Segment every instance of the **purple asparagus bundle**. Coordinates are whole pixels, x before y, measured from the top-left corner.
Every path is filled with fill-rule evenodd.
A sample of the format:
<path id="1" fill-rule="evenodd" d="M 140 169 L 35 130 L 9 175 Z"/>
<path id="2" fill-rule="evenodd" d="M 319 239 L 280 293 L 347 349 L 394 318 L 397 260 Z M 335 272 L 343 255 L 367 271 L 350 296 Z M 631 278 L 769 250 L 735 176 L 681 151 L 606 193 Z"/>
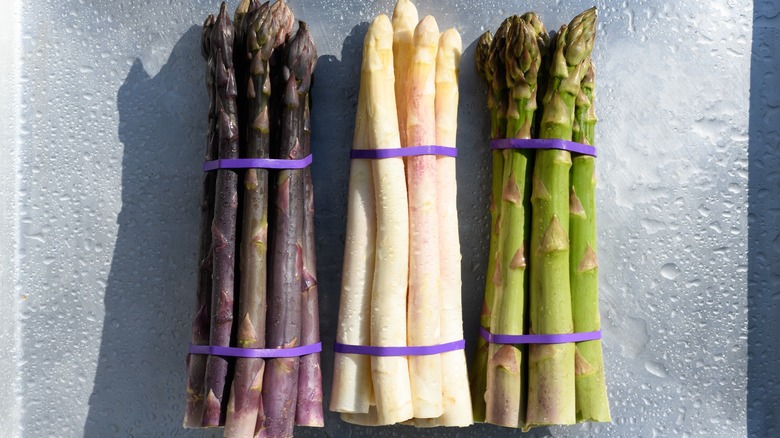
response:
<path id="1" fill-rule="evenodd" d="M 271 351 L 319 344 L 319 327 L 314 229 L 314 194 L 310 168 L 273 170 L 261 168 L 238 169 L 228 166 L 206 173 L 204 183 L 199 274 L 195 316 L 192 327 L 192 345 L 211 346 L 207 354 L 189 354 L 187 360 L 187 399 L 184 427 L 225 427 L 225 437 L 287 437 L 293 434 L 294 425 L 323 427 L 321 372 L 319 353 L 283 358 Z M 216 19 L 211 15 L 204 23 L 201 45 L 207 64 L 206 82 L 210 101 L 206 159 L 253 159 L 301 160 L 310 154 L 310 115 L 309 94 L 317 52 L 305 23 L 301 22 L 293 36 L 294 16 L 283 0 L 261 5 L 257 0 L 241 0 L 232 23 L 224 2 Z M 213 347 L 233 347 L 238 353 L 227 356 Z M 255 358 L 254 349 L 272 352 Z"/>

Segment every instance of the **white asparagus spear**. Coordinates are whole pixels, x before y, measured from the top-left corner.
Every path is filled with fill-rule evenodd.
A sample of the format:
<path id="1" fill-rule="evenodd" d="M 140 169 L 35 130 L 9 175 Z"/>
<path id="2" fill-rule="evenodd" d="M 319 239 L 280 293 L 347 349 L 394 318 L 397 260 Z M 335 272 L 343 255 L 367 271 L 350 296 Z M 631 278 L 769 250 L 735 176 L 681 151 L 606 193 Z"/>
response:
<path id="1" fill-rule="evenodd" d="M 404 163 L 402 158 L 389 158 L 372 161 L 377 220 L 376 257 L 371 308 L 370 338 L 373 346 L 404 346 L 407 341 L 406 318 L 407 292 L 407 281 L 409 269 L 409 226 L 407 192 L 404 182 Z M 370 25 L 364 46 L 362 74 L 367 81 L 370 144 L 377 149 L 400 148 L 400 143 L 394 88 L 393 59 L 392 48 L 393 32 L 390 20 L 386 15 L 378 15 Z M 386 357 L 372 356 L 371 361 L 372 376 L 377 412 L 377 423 L 382 425 L 400 422 L 413 417 L 408 359 L 404 356 Z"/>
<path id="2" fill-rule="evenodd" d="M 433 345 L 440 343 L 439 250 L 439 230 L 437 204 L 436 156 L 430 155 L 408 157 L 407 162 L 407 184 L 409 193 L 410 249 L 408 323 L 408 342 L 410 346 Z M 410 146 L 434 144 L 436 140 L 435 123 L 435 65 L 439 34 L 438 26 L 433 16 L 426 16 L 415 28 L 413 57 L 409 70 L 407 97 L 407 140 Z M 414 418 L 436 418 L 443 414 L 442 391 L 441 355 L 409 356 Z"/>
<path id="3" fill-rule="evenodd" d="M 342 275 L 342 283 L 336 341 L 343 344 L 370 345 L 370 311 L 375 261 L 376 217 L 372 170 L 370 161 L 362 159 L 351 160 L 348 197 L 347 228 Z M 330 411 L 348 413 L 368 413 L 373 400 L 370 357 L 363 355 L 335 353 L 334 370 Z M 353 142 L 353 149 L 369 148 L 369 129 L 365 85 L 366 79 L 361 79 Z"/>
<path id="4" fill-rule="evenodd" d="M 437 205 L 439 228 L 441 318 L 441 342 L 445 343 L 463 340 L 461 284 L 461 256 L 458 230 L 456 170 L 456 158 L 439 156 L 436 160 L 437 188 Z M 461 37 L 455 29 L 449 29 L 441 35 L 437 54 L 436 69 L 436 97 L 435 101 L 436 121 L 436 145 L 456 147 L 456 138 L 459 94 L 458 89 L 458 75 L 462 46 Z M 472 410 L 465 354 L 463 350 L 458 350 L 441 354 L 442 369 L 444 414 L 436 420 L 436 425 L 465 427 L 473 423 Z"/>

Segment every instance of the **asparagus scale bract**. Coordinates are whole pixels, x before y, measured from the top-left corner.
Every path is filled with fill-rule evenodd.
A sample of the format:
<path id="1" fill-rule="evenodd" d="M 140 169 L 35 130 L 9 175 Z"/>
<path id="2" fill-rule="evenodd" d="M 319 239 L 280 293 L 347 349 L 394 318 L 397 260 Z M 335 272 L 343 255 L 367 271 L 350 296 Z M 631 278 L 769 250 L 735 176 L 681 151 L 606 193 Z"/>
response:
<path id="1" fill-rule="evenodd" d="M 573 328 L 569 271 L 569 171 L 571 167 L 571 153 L 560 150 L 541 150 L 537 152 L 534 170 L 532 195 L 533 217 L 531 236 L 531 265 L 530 332 L 534 334 L 573 333 Z M 595 35 L 596 9 L 590 9 L 575 17 L 568 26 L 564 25 L 556 35 L 550 74 L 550 83 L 545 96 L 540 131 L 541 138 L 572 139 L 575 103 L 583 76 L 587 72 Z M 531 344 L 529 358 L 529 385 L 527 419 L 527 427 L 552 424 L 572 424 L 576 421 L 574 388 L 575 352 L 574 343 L 559 344 Z"/>
<path id="2" fill-rule="evenodd" d="M 212 229 L 213 251 L 213 266 L 210 335 L 210 346 L 230 346 L 232 327 L 234 298 L 233 294 L 234 278 L 238 175 L 234 169 L 219 169 L 217 173 L 214 217 Z M 234 29 L 224 2 L 213 28 L 211 44 L 215 59 L 216 109 L 218 117 L 219 159 L 239 158 L 239 142 L 237 121 L 236 88 L 233 60 Z M 214 427 L 223 424 L 227 401 L 224 396 L 227 389 L 228 361 L 223 357 L 211 355 L 207 360 L 205 385 L 206 395 L 201 425 L 205 427 Z"/>
<path id="3" fill-rule="evenodd" d="M 274 229 L 272 235 L 272 266 L 268 306 L 269 319 L 267 327 L 267 340 L 269 348 L 288 348 L 300 346 L 301 332 L 301 287 L 303 264 L 304 184 L 304 174 L 302 170 L 280 170 L 277 179 Z M 305 23 L 299 21 L 299 29 L 286 48 L 284 74 L 287 78 L 282 115 L 282 129 L 279 158 L 292 159 L 303 159 L 303 132 L 305 104 L 316 59 L 316 51 Z M 299 358 L 275 358 L 267 361 L 264 377 L 263 406 L 265 419 L 262 424 L 261 435 L 271 437 L 287 437 L 292 436 L 295 419 L 299 362 Z"/>

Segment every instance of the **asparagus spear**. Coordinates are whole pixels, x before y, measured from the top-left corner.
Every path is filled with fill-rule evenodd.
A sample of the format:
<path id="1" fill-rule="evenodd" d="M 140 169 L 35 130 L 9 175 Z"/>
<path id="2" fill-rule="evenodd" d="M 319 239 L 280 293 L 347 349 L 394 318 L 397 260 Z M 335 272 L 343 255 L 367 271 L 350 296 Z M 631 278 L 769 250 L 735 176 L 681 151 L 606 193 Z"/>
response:
<path id="1" fill-rule="evenodd" d="M 499 27 L 495 35 L 490 39 L 486 33 L 480 40 L 481 49 L 477 49 L 478 61 L 477 65 L 478 71 L 488 85 L 488 107 L 491 112 L 491 139 L 503 138 L 506 131 L 507 89 L 505 67 L 503 60 L 506 44 L 506 34 L 511 20 L 505 19 Z M 503 155 L 500 151 L 492 151 L 492 160 L 491 221 L 490 245 L 483 307 L 481 315 L 481 325 L 486 329 L 491 330 L 490 321 L 495 308 L 493 304 L 497 286 L 500 286 L 501 277 L 497 267 L 498 247 L 498 240 L 500 229 L 500 207 L 503 185 L 502 177 L 504 164 Z M 475 421 L 484 421 L 486 417 L 486 401 L 485 397 L 487 388 L 488 344 L 480 336 L 475 361 L 473 400 Z"/>
<path id="2" fill-rule="evenodd" d="M 304 173 L 304 219 L 303 274 L 301 341 L 304 345 L 313 344 L 320 341 L 318 302 L 318 291 L 316 273 L 316 259 L 314 225 L 314 191 L 310 168 L 305 168 Z M 301 426 L 324 427 L 322 379 L 320 363 L 320 352 L 301 357 L 300 361 L 296 418 L 296 424 Z M 310 139 L 311 127 L 309 98 L 305 103 L 304 116 L 303 155 L 308 155 L 310 151 Z"/>
<path id="3" fill-rule="evenodd" d="M 370 329 L 371 344 L 377 346 L 401 346 L 407 343 L 406 317 L 407 305 L 407 283 L 409 268 L 408 239 L 409 231 L 408 205 L 403 158 L 391 158 L 373 161 L 372 166 L 376 206 L 377 231 L 376 240 L 376 259 L 371 300 Z M 372 147 L 379 149 L 400 148 L 400 142 L 394 88 L 392 45 L 393 31 L 389 18 L 385 15 L 380 15 L 372 21 L 365 39 L 361 77 L 366 81 L 367 103 L 369 119 L 369 141 Z M 371 360 L 372 381 L 376 400 L 378 424 L 392 424 L 410 419 L 413 415 L 408 360 L 404 356 L 386 357 L 373 356 Z"/>
<path id="4" fill-rule="evenodd" d="M 533 217 L 531 236 L 531 261 L 530 332 L 536 334 L 569 333 L 573 331 L 570 283 L 568 274 L 569 264 L 569 172 L 571 165 L 570 153 L 562 150 L 541 150 L 537 153 L 534 171 L 532 195 Z M 555 39 L 555 49 L 551 67 L 550 84 L 544 99 L 544 107 L 540 132 L 542 138 L 572 139 L 575 101 L 580 89 L 580 83 L 587 70 L 595 32 L 596 11 L 592 8 L 575 17 L 569 25 L 562 26 Z M 571 424 L 575 423 L 574 343 L 561 344 L 539 344 L 530 346 L 527 427 L 554 424 Z"/>
<path id="5" fill-rule="evenodd" d="M 600 318 L 598 306 L 598 265 L 596 252 L 595 167 L 595 158 L 588 155 L 579 155 L 572 159 L 570 205 L 570 240 L 571 248 L 570 261 L 573 319 L 575 333 L 600 330 Z M 601 341 L 596 340 L 576 343 L 575 361 L 576 411 L 577 421 L 589 421 L 610 422 L 610 415 L 605 380 Z M 596 119 L 594 105 L 595 71 L 591 63 L 581 83 L 581 88 L 575 103 L 575 126 L 573 141 L 593 145 Z"/>
<path id="6" fill-rule="evenodd" d="M 265 348 L 266 310 L 266 266 L 268 223 L 268 171 L 264 169 L 247 169 L 244 177 L 243 218 L 240 263 L 241 273 L 239 299 L 239 322 L 237 345 L 243 348 Z M 292 14 L 283 2 L 276 2 L 272 8 L 266 3 L 249 13 L 244 19 L 247 49 L 251 57 L 246 99 L 251 113 L 245 119 L 253 121 L 248 132 L 246 158 L 269 158 L 269 124 L 268 103 L 271 92 L 268 61 L 274 49 L 282 43 L 293 26 Z M 225 437 L 253 435 L 259 414 L 265 362 L 259 358 L 241 358 L 236 361 L 236 367 L 226 423 Z"/>
<path id="7" fill-rule="evenodd" d="M 347 225 L 340 300 L 336 338 L 339 343 L 354 345 L 370 345 L 370 318 L 376 242 L 376 219 L 372 165 L 368 160 L 351 160 L 348 191 Z M 366 414 L 370 404 L 374 404 L 370 357 L 363 355 L 335 353 L 330 410 L 350 414 L 355 413 Z M 369 77 L 365 74 L 361 76 L 353 142 L 353 149 L 370 148 L 369 141 L 370 122 L 367 111 L 368 94 L 366 88 Z M 368 51 L 364 48 L 364 57 Z"/>
<path id="8" fill-rule="evenodd" d="M 213 220 L 215 181 L 216 176 L 212 171 L 204 175 L 201 209 L 200 238 L 198 280 L 196 295 L 196 311 L 192 324 L 192 344 L 197 345 L 209 345 L 209 322 L 212 266 L 210 266 L 212 241 L 210 228 Z M 201 427 L 203 408 L 203 395 L 205 371 L 207 355 L 187 355 L 187 391 L 185 415 L 183 424 L 185 428 L 196 428 Z M 216 130 L 214 75 L 211 45 L 211 34 L 214 24 L 214 15 L 209 15 L 204 22 L 201 35 L 201 53 L 206 61 L 206 84 L 209 97 L 208 128 L 205 161 L 213 160 L 218 146 L 211 141 L 217 139 Z"/>
<path id="9" fill-rule="evenodd" d="M 409 200 L 409 284 L 407 328 L 409 346 L 438 345 L 440 338 L 440 316 L 441 300 L 439 294 L 439 228 L 437 211 L 436 156 L 408 156 L 406 172 Z M 433 16 L 427 16 L 416 27 L 414 35 L 414 52 L 409 69 L 408 86 L 406 95 L 407 111 L 407 140 L 410 145 L 423 145 L 435 143 L 435 65 L 439 36 L 438 26 Z M 442 394 L 441 355 L 410 356 L 409 361 L 414 418 L 434 418 L 443 414 Z"/>
<path id="10" fill-rule="evenodd" d="M 499 225 L 497 275 L 500 279 L 500 285 L 495 291 L 490 326 L 496 333 L 523 335 L 525 318 L 526 262 L 528 228 L 530 216 L 527 176 L 530 172 L 533 159 L 533 150 L 503 150 L 504 163 Z M 507 115 L 507 138 L 530 138 L 532 122 L 536 108 L 537 75 L 541 60 L 533 28 L 529 26 L 518 16 L 512 16 L 506 35 L 505 64 L 509 95 Z M 489 349 L 486 401 L 486 422 L 509 427 L 519 427 L 523 421 L 524 396 L 526 385 L 522 378 L 524 349 L 520 346 L 492 344 Z"/>
<path id="11" fill-rule="evenodd" d="M 272 348 L 288 348 L 300 345 L 301 326 L 302 237 L 304 209 L 303 170 L 284 170 L 279 172 L 275 208 L 276 221 L 272 236 L 272 266 L 268 310 L 271 317 L 267 329 L 268 346 Z M 282 129 L 280 157 L 299 160 L 303 156 L 302 142 L 305 104 L 316 59 L 316 52 L 305 22 L 299 22 L 299 30 L 288 44 L 283 73 L 288 77 L 284 97 L 285 107 L 282 112 Z M 295 420 L 299 358 L 275 358 L 267 361 L 263 384 L 263 407 L 265 417 L 260 435 L 271 437 L 291 437 Z"/>
<path id="12" fill-rule="evenodd" d="M 395 90 L 399 129 L 399 133 L 402 147 L 409 146 L 407 139 L 407 92 L 409 77 L 409 67 L 411 63 L 414 49 L 414 30 L 418 23 L 418 13 L 416 7 L 408 0 L 399 0 L 394 9 L 392 18 L 393 32 L 393 54 L 395 85 Z"/>
<path id="13" fill-rule="evenodd" d="M 234 262 L 235 244 L 237 197 L 237 173 L 230 169 L 219 169 L 217 173 L 214 219 L 212 228 L 213 250 L 213 265 L 210 338 L 210 346 L 230 346 L 233 315 Z M 215 59 L 219 140 L 219 159 L 238 158 L 238 136 L 236 100 L 236 88 L 232 57 L 234 29 L 223 1 L 213 30 L 211 43 Z M 203 427 L 215 427 L 223 424 L 226 402 L 223 398 L 225 392 L 228 369 L 228 361 L 222 356 L 209 356 L 207 360 L 206 373 L 206 396 L 202 421 Z"/>
<path id="14" fill-rule="evenodd" d="M 498 234 L 497 221 L 499 212 L 497 200 L 500 196 L 502 180 L 503 157 L 500 151 L 492 151 L 492 167 L 493 180 L 490 201 L 491 226 L 487 273 L 482 311 L 480 317 L 480 323 L 483 328 L 490 330 L 490 317 L 494 293 L 493 273 L 495 272 L 495 257 Z M 488 347 L 487 341 L 480 336 L 477 340 L 477 345 L 470 377 L 473 415 L 475 421 L 481 422 L 485 420 L 485 414 L 486 404 L 485 400 Z M 488 58 L 491 43 L 493 38 L 491 33 L 487 30 L 480 38 L 477 44 L 475 57 L 477 70 L 480 77 L 486 84 L 488 89 L 488 108 L 491 113 L 491 128 L 490 139 L 500 138 L 495 125 L 496 111 L 495 99 L 492 90 L 492 76 L 489 72 Z"/>
<path id="15" fill-rule="evenodd" d="M 463 339 L 463 327 L 461 287 L 461 254 L 458 230 L 456 176 L 456 163 L 454 157 L 436 157 L 436 172 L 438 192 L 437 197 L 437 213 L 439 218 L 440 278 L 441 314 L 441 343 L 452 342 Z M 458 88 L 458 76 L 462 47 L 461 37 L 455 29 L 449 29 L 442 34 L 439 41 L 436 62 L 435 91 L 436 144 L 454 147 L 456 143 L 458 106 L 459 95 Z M 442 388 L 443 415 L 434 421 L 436 425 L 465 427 L 472 424 L 472 409 L 470 401 L 466 362 L 464 350 L 446 352 L 441 355 L 443 390 Z"/>

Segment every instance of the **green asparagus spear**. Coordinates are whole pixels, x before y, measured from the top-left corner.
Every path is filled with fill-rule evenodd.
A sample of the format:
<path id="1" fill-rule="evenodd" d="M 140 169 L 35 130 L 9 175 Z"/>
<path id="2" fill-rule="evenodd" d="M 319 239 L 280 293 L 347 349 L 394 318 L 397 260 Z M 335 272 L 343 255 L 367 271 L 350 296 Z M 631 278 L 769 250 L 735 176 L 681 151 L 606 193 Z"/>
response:
<path id="1" fill-rule="evenodd" d="M 490 331 L 490 319 L 495 287 L 493 276 L 495 272 L 498 232 L 499 199 L 501 195 L 502 181 L 503 157 L 500 151 L 492 151 L 492 186 L 490 202 L 491 223 L 489 252 L 483 306 L 480 319 L 480 323 L 483 328 Z M 492 81 L 493 75 L 491 71 L 490 60 L 491 49 L 494 39 L 489 30 L 481 36 L 476 49 L 476 67 L 479 75 L 487 85 L 488 91 L 488 99 L 487 106 L 491 113 L 491 128 L 490 139 L 496 139 L 503 136 L 498 127 L 498 99 L 494 93 Z M 485 397 L 487 378 L 488 344 L 482 337 L 478 337 L 474 363 L 471 372 L 472 405 L 474 421 L 479 422 L 485 421 L 486 406 Z"/>
<path id="2" fill-rule="evenodd" d="M 533 177 L 532 200 L 531 262 L 530 333 L 537 334 L 571 333 L 573 328 L 569 271 L 569 172 L 571 165 L 570 152 L 560 150 L 541 150 L 537 153 Z M 550 75 L 550 84 L 544 99 L 544 107 L 540 132 L 541 138 L 572 139 L 575 103 L 582 79 L 588 68 L 596 27 L 596 9 L 590 9 L 575 17 L 568 26 L 564 25 L 556 36 Z M 536 344 L 529 347 L 529 384 L 527 418 L 527 427 L 552 424 L 571 424 L 575 423 L 574 343 L 561 344 Z"/>
<path id="3" fill-rule="evenodd" d="M 209 345 L 209 324 L 212 268 L 211 263 L 211 224 L 213 220 L 215 181 L 216 176 L 212 171 L 204 175 L 201 209 L 200 238 L 198 280 L 196 295 L 196 313 L 192 323 L 192 345 Z M 187 391 L 184 428 L 199 428 L 202 424 L 204 379 L 207 355 L 187 355 Z M 214 25 L 214 15 L 209 15 L 204 22 L 201 35 L 201 52 L 206 62 L 206 82 L 209 98 L 208 127 L 205 161 L 213 160 L 218 146 L 211 141 L 217 139 L 216 128 L 214 74 L 211 46 L 211 35 Z"/>
<path id="4" fill-rule="evenodd" d="M 235 247 L 237 199 L 237 172 L 231 169 L 219 169 L 217 173 L 215 206 L 212 230 L 213 248 L 213 266 L 210 337 L 210 346 L 230 346 L 233 317 L 234 261 Z M 212 34 L 211 49 L 215 51 L 216 87 L 219 140 L 219 159 L 239 158 L 239 150 L 236 99 L 236 87 L 233 63 L 234 28 L 223 1 Z M 208 357 L 206 369 L 206 396 L 202 421 L 203 427 L 215 427 L 223 424 L 227 402 L 224 398 L 228 371 L 228 362 L 226 358 L 212 355 Z"/>
<path id="5" fill-rule="evenodd" d="M 570 205 L 570 242 L 571 246 L 570 267 L 573 319 L 575 332 L 585 332 L 600 330 L 600 318 L 598 304 L 598 265 L 597 260 L 595 194 L 595 158 L 588 155 L 579 155 L 572 159 Z M 577 342 L 575 356 L 576 413 L 578 421 L 610 422 L 610 416 L 605 379 L 601 340 Z M 576 100 L 575 109 L 575 125 L 573 141 L 593 145 L 596 119 L 594 108 L 595 71 L 591 63 L 581 83 L 581 88 Z"/>
<path id="6" fill-rule="evenodd" d="M 485 402 L 487 355 L 488 343 L 482 337 L 478 337 L 476 350 L 473 365 L 470 372 L 470 381 L 473 415 L 474 421 L 481 422 L 485 421 Z M 495 230 L 498 211 L 496 200 L 500 191 L 500 181 L 495 175 L 499 174 L 500 162 L 501 154 L 495 151 L 492 153 L 493 165 L 493 189 L 491 193 L 490 202 L 491 226 L 487 273 L 492 272 L 495 268 L 495 259 L 494 255 L 497 237 Z M 487 30 L 480 38 L 477 44 L 475 57 L 477 70 L 480 77 L 486 84 L 488 89 L 488 107 L 491 112 L 491 120 L 495 118 L 493 114 L 492 101 L 492 93 L 487 72 L 487 60 L 489 48 L 493 35 Z M 487 274 L 482 310 L 480 318 L 480 323 L 483 328 L 490 330 L 490 304 L 492 304 L 493 288 L 491 275 Z M 490 138 L 495 138 L 491 128 Z"/>
<path id="7" fill-rule="evenodd" d="M 528 181 L 534 154 L 532 150 L 507 149 L 503 151 L 504 163 L 502 183 L 496 276 L 501 280 L 495 291 L 490 325 L 495 333 L 520 335 L 524 333 L 525 319 L 526 261 L 528 227 L 530 216 Z M 530 138 L 532 124 L 536 107 L 536 84 L 538 71 L 541 61 L 534 29 L 518 16 L 512 16 L 507 34 L 505 54 L 506 76 L 509 92 L 506 138 Z M 487 404 L 486 422 L 509 427 L 518 427 L 522 424 L 524 415 L 525 384 L 522 379 L 524 348 L 520 346 L 491 344 L 489 351 L 486 398 Z"/>

